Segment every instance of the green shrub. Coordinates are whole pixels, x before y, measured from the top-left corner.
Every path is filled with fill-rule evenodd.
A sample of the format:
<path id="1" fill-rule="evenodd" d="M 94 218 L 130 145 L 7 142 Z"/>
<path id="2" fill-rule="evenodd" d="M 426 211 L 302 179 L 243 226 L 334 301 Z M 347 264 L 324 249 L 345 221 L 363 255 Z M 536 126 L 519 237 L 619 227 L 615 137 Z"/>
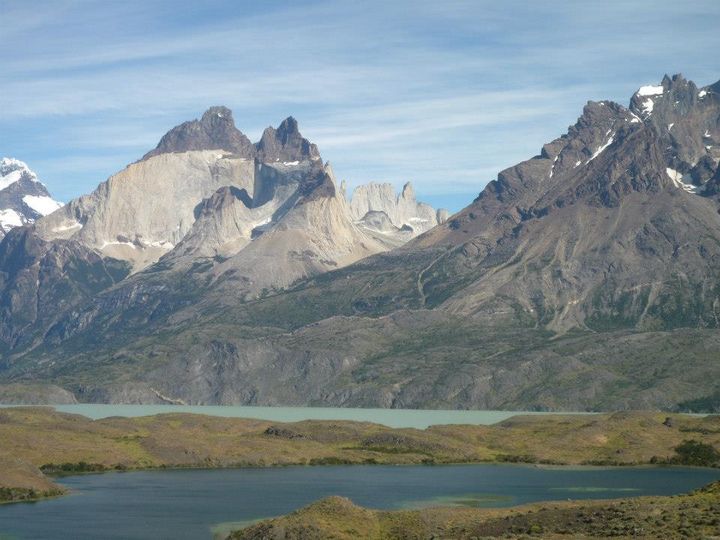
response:
<path id="1" fill-rule="evenodd" d="M 674 449 L 677 455 L 672 461 L 679 464 L 698 466 L 711 466 L 720 462 L 720 453 L 712 445 L 692 440 L 686 440 Z"/>

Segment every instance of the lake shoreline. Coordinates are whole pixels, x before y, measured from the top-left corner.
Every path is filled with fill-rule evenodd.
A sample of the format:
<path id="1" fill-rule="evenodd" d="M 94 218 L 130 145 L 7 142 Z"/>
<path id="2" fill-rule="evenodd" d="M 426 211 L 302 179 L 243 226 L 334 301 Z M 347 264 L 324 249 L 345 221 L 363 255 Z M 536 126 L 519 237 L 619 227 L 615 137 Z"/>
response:
<path id="1" fill-rule="evenodd" d="M 0 518 L 4 531 L 20 538 L 54 539 L 59 526 L 68 536 L 80 539 L 104 537 L 102 532 L 109 528 L 116 532 L 113 538 L 140 540 L 149 536 L 185 540 L 208 537 L 213 528 L 225 537 L 233 530 L 248 526 L 248 521 L 286 515 L 333 495 L 348 498 L 360 507 L 404 514 L 421 515 L 429 509 L 445 508 L 449 512 L 512 512 L 529 503 L 545 507 L 567 503 L 568 498 L 579 505 L 588 505 L 590 500 L 631 501 L 639 498 L 676 496 L 720 480 L 720 471 L 711 469 L 673 468 L 572 468 L 564 470 L 508 464 L 480 464 L 467 466 L 411 467 L 384 466 L 296 467 L 282 469 L 189 470 L 137 471 L 126 474 L 91 474 L 68 477 L 62 481 L 70 496 L 34 505 L 10 505 L 0 508 Z"/>
<path id="2" fill-rule="evenodd" d="M 474 461 L 470 462 L 448 462 L 427 464 L 399 463 L 352 463 L 322 464 L 292 463 L 244 466 L 240 465 L 218 466 L 206 466 L 202 465 L 143 467 L 128 469 L 119 469 L 109 468 L 104 470 L 60 473 L 43 471 L 46 477 L 54 481 L 80 476 L 94 475 L 125 474 L 140 472 L 162 472 L 240 470 L 263 470 L 274 469 L 348 467 L 378 467 L 385 466 L 401 468 L 405 467 L 409 468 L 418 466 L 429 467 L 453 467 L 464 466 L 471 467 L 479 465 L 490 466 L 527 468 L 568 471 L 627 469 L 681 469 L 696 470 L 700 469 L 717 470 L 720 466 L 695 466 L 689 465 L 681 466 L 670 464 L 637 464 L 603 465 L 545 464 L 516 462 L 512 463 L 500 461 Z M 32 503 L 56 498 L 72 494 L 61 482 L 58 486 L 61 492 L 24 499 L 8 500 L 0 499 L 0 504 L 11 504 Z"/>
<path id="3" fill-rule="evenodd" d="M 492 425 L 516 416 L 581 415 L 593 415 L 605 413 L 592 411 L 520 411 L 498 410 L 442 409 L 406 409 L 338 407 L 286 406 L 225 405 L 115 404 L 91 403 L 59 404 L 18 404 L 0 403 L 0 409 L 7 408 L 42 407 L 69 414 L 78 414 L 94 420 L 116 417 L 132 418 L 162 414 L 198 414 L 222 418 L 239 418 L 279 422 L 324 421 L 348 421 L 377 423 L 392 428 L 406 428 L 425 429 L 433 425 Z M 694 413 L 677 413 L 690 416 L 701 416 Z"/>
<path id="4" fill-rule="evenodd" d="M 279 540 L 285 538 L 302 538 L 311 533 L 316 538 L 352 539 L 358 530 L 366 540 L 447 537 L 453 538 L 526 537 L 560 538 L 577 537 L 587 538 L 616 537 L 670 538 L 683 537 L 714 538 L 720 530 L 720 482 L 716 481 L 687 493 L 670 496 L 647 496 L 609 499 L 549 500 L 505 508 L 429 507 L 411 510 L 378 510 L 357 505 L 347 498 L 334 496 L 322 499 L 289 514 L 250 523 L 219 537 L 225 540 Z"/>
<path id="5" fill-rule="evenodd" d="M 0 489 L 33 489 L 36 493 L 60 488 L 52 479 L 82 473 L 166 470 L 276 468 L 305 466 L 356 465 L 437 465 L 512 464 L 540 467 L 618 467 L 675 465 L 713 467 L 720 466 L 720 416 L 696 417 L 635 412 L 591 415 L 542 415 L 516 416 L 494 425 L 436 425 L 424 429 L 394 428 L 368 422 L 315 420 L 286 423 L 182 413 L 167 413 L 153 416 L 104 418 L 96 420 L 43 407 L 13 407 L 0 409 L 0 457 L 6 458 L 0 467 Z"/>

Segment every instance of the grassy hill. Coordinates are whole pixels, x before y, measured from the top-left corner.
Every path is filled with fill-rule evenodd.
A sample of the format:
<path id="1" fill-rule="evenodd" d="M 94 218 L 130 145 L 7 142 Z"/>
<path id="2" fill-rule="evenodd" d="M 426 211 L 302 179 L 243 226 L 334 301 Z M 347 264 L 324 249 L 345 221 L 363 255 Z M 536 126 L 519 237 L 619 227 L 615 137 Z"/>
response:
<path id="1" fill-rule="evenodd" d="M 506 509 L 435 508 L 407 511 L 385 511 L 371 510 L 356 506 L 347 499 L 336 497 L 328 498 L 281 518 L 263 521 L 229 535 L 230 540 L 287 540 L 292 539 L 315 540 L 395 540 L 417 538 L 450 538 L 457 539 L 502 538 L 543 538 L 547 539 L 582 538 L 651 538 L 655 539 L 716 538 L 720 533 L 720 483 L 717 482 L 686 495 L 670 497 L 647 497 L 601 501 L 539 503 Z"/>
<path id="2" fill-rule="evenodd" d="M 179 467 L 226 467 L 343 464 L 426 464 L 500 462 L 514 462 L 571 465 L 589 464 L 622 465 L 669 463 L 703 466 L 720 465 L 720 416 L 699 417 L 638 412 L 590 415 L 517 416 L 491 426 L 456 425 L 434 426 L 427 429 L 395 429 L 372 423 L 344 421 L 307 421 L 288 423 L 187 414 L 166 414 L 134 418 L 111 418 L 92 420 L 82 416 L 60 413 L 48 408 L 0 408 L 0 486 L 7 488 L 34 489 L 36 493 L 54 494 L 59 488 L 39 472 L 54 474 Z"/>

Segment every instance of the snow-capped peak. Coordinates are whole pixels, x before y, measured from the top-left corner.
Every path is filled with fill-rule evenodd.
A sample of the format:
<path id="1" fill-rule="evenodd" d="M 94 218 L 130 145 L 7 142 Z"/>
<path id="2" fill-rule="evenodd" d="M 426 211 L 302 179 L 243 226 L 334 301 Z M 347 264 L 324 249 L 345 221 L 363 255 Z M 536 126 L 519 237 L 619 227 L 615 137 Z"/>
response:
<path id="1" fill-rule="evenodd" d="M 7 157 L 0 160 L 0 190 L 4 189 L 23 178 L 37 182 L 37 175 L 28 167 L 26 163 L 16 159 Z"/>
<path id="2" fill-rule="evenodd" d="M 36 174 L 24 162 L 17 159 L 5 157 L 0 160 L 0 238 L 12 228 L 32 223 L 37 219 L 53 212 L 64 205 L 53 199 L 47 189 L 38 179 Z"/>

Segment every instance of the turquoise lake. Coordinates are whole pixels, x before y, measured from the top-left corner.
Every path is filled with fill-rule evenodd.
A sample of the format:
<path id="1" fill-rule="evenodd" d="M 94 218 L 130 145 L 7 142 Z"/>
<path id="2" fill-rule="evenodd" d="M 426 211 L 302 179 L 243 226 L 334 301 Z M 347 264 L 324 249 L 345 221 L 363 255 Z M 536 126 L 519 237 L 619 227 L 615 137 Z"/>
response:
<path id="1" fill-rule="evenodd" d="M 306 420 L 347 420 L 373 422 L 399 428 L 409 427 L 423 429 L 431 425 L 446 424 L 463 424 L 490 425 L 519 414 L 550 414 L 541 412 L 503 411 L 387 409 L 355 408 L 231 406 L 138 405 L 75 404 L 73 405 L 53 405 L 58 411 L 83 415 L 95 419 L 117 416 L 130 417 L 183 412 L 225 417 L 234 417 L 258 419 L 280 422 L 292 422 Z M 590 413 L 562 413 L 566 414 L 592 414 Z"/>

